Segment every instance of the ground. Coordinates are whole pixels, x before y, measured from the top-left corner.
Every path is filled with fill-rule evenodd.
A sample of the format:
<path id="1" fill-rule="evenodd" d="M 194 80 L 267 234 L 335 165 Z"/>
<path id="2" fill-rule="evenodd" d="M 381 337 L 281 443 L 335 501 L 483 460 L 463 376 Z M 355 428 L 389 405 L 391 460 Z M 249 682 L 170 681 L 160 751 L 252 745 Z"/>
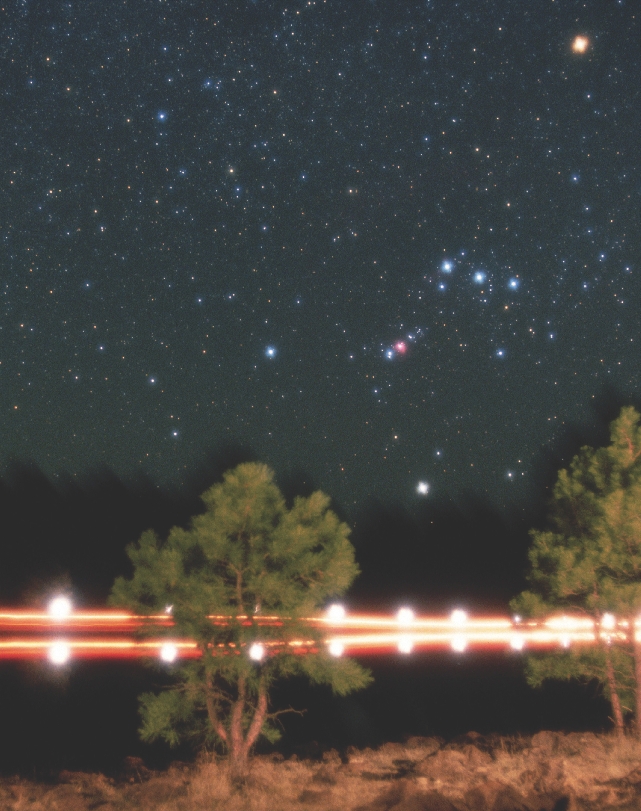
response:
<path id="1" fill-rule="evenodd" d="M 376 750 L 327 751 L 317 759 L 282 758 L 278 755 L 254 757 L 247 784 L 239 790 L 231 785 L 225 759 L 207 757 L 194 764 L 174 764 L 162 773 L 148 770 L 140 759 L 129 758 L 116 778 L 93 773 L 62 772 L 49 782 L 37 782 L 15 777 L 0 781 L 0 808 L 7 811 L 132 811 L 326 811 L 602 811 L 606 809 L 641 810 L 641 740 L 588 733 L 541 732 L 531 737 L 482 736 L 472 732 L 449 743 L 437 738 L 410 738 L 404 743 L 388 743 Z"/>

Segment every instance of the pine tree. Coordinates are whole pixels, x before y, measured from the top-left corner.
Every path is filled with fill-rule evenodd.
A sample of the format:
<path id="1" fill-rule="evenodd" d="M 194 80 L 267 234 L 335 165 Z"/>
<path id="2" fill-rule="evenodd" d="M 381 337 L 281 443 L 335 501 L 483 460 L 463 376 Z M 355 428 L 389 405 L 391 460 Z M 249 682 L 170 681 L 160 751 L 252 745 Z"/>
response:
<path id="1" fill-rule="evenodd" d="M 222 481 L 203 493 L 204 512 L 193 517 L 188 528 L 173 527 L 164 541 L 148 530 L 127 551 L 133 565 L 133 577 L 116 579 L 110 602 L 146 615 L 161 613 L 170 605 L 175 625 L 170 634 L 196 640 L 201 658 L 176 664 L 170 689 L 141 696 L 142 738 L 148 741 L 163 739 L 173 746 L 186 739 L 222 744 L 228 752 L 233 779 L 244 779 L 251 750 L 261 734 L 274 741 L 279 735 L 269 704 L 269 691 L 276 680 L 304 674 L 314 684 L 329 684 L 336 694 L 344 695 L 371 682 L 370 674 L 352 659 L 331 657 L 319 631 L 302 620 L 321 613 L 328 600 L 343 595 L 358 573 L 348 529 L 329 508 L 329 498 L 321 492 L 296 498 L 289 509 L 268 467 L 250 462 L 227 472 Z M 283 620 L 278 626 L 264 624 L 260 618 L 277 616 Z M 301 640 L 311 652 L 301 655 L 296 643 Z"/>
<path id="2" fill-rule="evenodd" d="M 550 505 L 548 530 L 531 530 L 529 589 L 511 603 L 514 609 L 528 616 L 539 616 L 556 611 L 581 612 L 592 618 L 601 630 L 604 616 L 611 613 L 624 623 L 618 625 L 619 633 L 609 636 L 602 632 L 597 649 L 533 655 L 528 658 L 527 679 L 534 686 L 549 678 L 598 679 L 611 702 L 617 731 L 623 731 L 623 710 L 634 707 L 637 729 L 641 731 L 641 647 L 636 637 L 635 625 L 641 608 L 641 418 L 633 407 L 626 407 L 611 425 L 610 445 L 597 449 L 584 446 L 568 468 L 559 472 Z M 620 639 L 620 627 L 628 629 Z"/>

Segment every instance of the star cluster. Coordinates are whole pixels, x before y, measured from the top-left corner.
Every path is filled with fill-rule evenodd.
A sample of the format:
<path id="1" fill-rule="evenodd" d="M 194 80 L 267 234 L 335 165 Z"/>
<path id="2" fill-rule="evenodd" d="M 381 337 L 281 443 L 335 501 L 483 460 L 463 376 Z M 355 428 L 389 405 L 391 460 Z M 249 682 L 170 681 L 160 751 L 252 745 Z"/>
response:
<path id="1" fill-rule="evenodd" d="M 503 505 L 523 494 L 534 460 L 565 424 L 585 422 L 604 386 L 632 397 L 638 384 L 641 163 L 641 32 L 634 4 L 473 2 L 377 3 L 295 2 L 105 4 L 88 2 L 12 5 L 2 34 L 3 80 L 0 350 L 0 414 L 3 458 L 33 458 L 47 473 L 78 475 L 102 463 L 125 475 L 141 468 L 159 482 L 178 482 L 220 443 L 241 442 L 279 470 L 304 469 L 324 489 L 349 506 L 371 495 L 411 501 L 419 495 L 473 491 Z"/>

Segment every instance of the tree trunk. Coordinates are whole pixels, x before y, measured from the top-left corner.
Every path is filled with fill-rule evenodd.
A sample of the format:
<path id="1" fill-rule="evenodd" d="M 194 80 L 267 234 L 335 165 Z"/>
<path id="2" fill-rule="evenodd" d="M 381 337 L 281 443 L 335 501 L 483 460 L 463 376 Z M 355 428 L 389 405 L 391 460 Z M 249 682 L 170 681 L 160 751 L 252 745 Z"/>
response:
<path id="1" fill-rule="evenodd" d="M 228 738 L 227 731 L 219 718 L 216 704 L 213 693 L 213 683 L 210 675 L 207 679 L 206 704 L 209 719 L 212 727 L 221 740 L 226 744 L 228 743 Z"/>
<path id="2" fill-rule="evenodd" d="M 243 726 L 243 717 L 246 700 L 246 678 L 241 675 L 238 680 L 238 697 L 232 705 L 230 720 L 228 745 L 232 782 L 241 782 L 245 779 L 247 771 L 247 758 L 244 745 Z"/>
<path id="3" fill-rule="evenodd" d="M 245 783 L 249 772 L 248 758 L 243 749 L 243 748 L 236 749 L 231 749 L 229 753 L 230 773 L 232 783 L 236 786 L 240 786 Z"/>
<path id="4" fill-rule="evenodd" d="M 620 700 L 617 689 L 610 647 L 606 644 L 605 648 L 606 670 L 607 680 L 614 717 L 616 732 L 618 736 L 622 736 L 624 732 L 624 724 L 622 710 Z"/>
<path id="5" fill-rule="evenodd" d="M 630 618 L 631 637 L 634 663 L 635 679 L 635 722 L 637 735 L 641 738 L 641 641 L 637 639 L 636 617 Z"/>
<path id="6" fill-rule="evenodd" d="M 239 697 L 232 707 L 230 730 L 229 757 L 232 782 L 236 784 L 242 784 L 246 779 L 249 768 L 249 755 L 253 746 L 261 733 L 267 714 L 268 707 L 266 686 L 263 677 L 259 680 L 257 702 L 252 719 L 245 735 L 243 735 L 242 720 L 246 702 L 246 690 L 245 681 L 242 677 L 239 681 Z"/>
<path id="7" fill-rule="evenodd" d="M 263 676 L 260 677 L 258 688 L 258 699 L 254 714 L 246 735 L 245 742 L 246 756 L 248 757 L 249 753 L 259 736 L 263 727 L 267 714 L 267 692 Z"/>

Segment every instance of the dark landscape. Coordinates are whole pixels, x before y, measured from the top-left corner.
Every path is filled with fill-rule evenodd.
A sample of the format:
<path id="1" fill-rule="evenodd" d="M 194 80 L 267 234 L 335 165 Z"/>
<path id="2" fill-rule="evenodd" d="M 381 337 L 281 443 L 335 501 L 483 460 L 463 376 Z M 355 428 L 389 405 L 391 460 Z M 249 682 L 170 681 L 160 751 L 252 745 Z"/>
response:
<path id="1" fill-rule="evenodd" d="M 4 698 L 0 802 L 5 809 L 106 809 L 265 809 L 361 809 L 369 811 L 490 811 L 634 808 L 641 750 L 634 736 L 619 740 L 610 731 L 609 708 L 597 684 L 551 682 L 535 692 L 524 683 L 522 656 L 514 653 L 471 653 L 461 656 L 450 652 L 364 659 L 376 678 L 369 689 L 341 699 L 298 680 L 283 683 L 273 694 L 273 704 L 306 710 L 282 718 L 283 739 L 275 746 L 259 744 L 245 788 L 239 789 L 230 782 L 226 759 L 215 752 L 144 744 L 138 739 L 137 695 L 164 681 L 162 668 L 135 664 L 75 662 L 60 671 L 47 664 L 3 663 L 0 678 Z M 82 483 L 53 484 L 34 467 L 15 466 L 0 488 L 6 531 L 25 540 L 14 547 L 1 578 L 3 590 L 14 604 L 42 604 L 67 583 L 84 583 L 73 591 L 79 605 L 103 605 L 115 575 L 128 567 L 122 549 L 148 525 L 163 533 L 175 522 L 185 522 L 197 503 L 183 494 L 162 492 L 149 482 L 125 483 L 106 470 Z M 442 612 L 458 603 L 452 595 L 467 595 L 470 609 L 501 612 L 522 584 L 527 544 L 524 530 L 481 505 L 468 509 L 446 503 L 432 504 L 416 517 L 397 507 L 375 504 L 356 520 L 354 539 L 363 571 L 350 596 L 353 605 L 394 610 L 400 600 Z M 233 457 L 227 451 L 209 475 L 216 478 Z M 479 555 L 469 554 L 473 539 L 481 539 Z M 34 498 L 41 509 L 28 509 Z"/>
<path id="2" fill-rule="evenodd" d="M 350 747 L 340 752 L 334 749 L 316 753 L 315 758 L 275 755 L 256 756 L 247 783 L 240 788 L 231 784 L 225 761 L 205 755 L 195 764 L 177 762 L 160 772 L 148 769 L 140 758 L 128 757 L 115 776 L 85 772 L 61 771 L 48 780 L 36 782 L 20 777 L 1 780 L 0 802 L 6 811 L 87 811 L 98 808 L 108 811 L 148 810 L 153 811 L 391 811 L 603 811 L 637 811 L 641 793 L 641 745 L 637 739 L 582 733 L 541 732 L 533 736 L 485 736 L 472 732 L 448 742 L 436 737 L 410 737 L 403 743 L 386 743 L 374 750 Z"/>

